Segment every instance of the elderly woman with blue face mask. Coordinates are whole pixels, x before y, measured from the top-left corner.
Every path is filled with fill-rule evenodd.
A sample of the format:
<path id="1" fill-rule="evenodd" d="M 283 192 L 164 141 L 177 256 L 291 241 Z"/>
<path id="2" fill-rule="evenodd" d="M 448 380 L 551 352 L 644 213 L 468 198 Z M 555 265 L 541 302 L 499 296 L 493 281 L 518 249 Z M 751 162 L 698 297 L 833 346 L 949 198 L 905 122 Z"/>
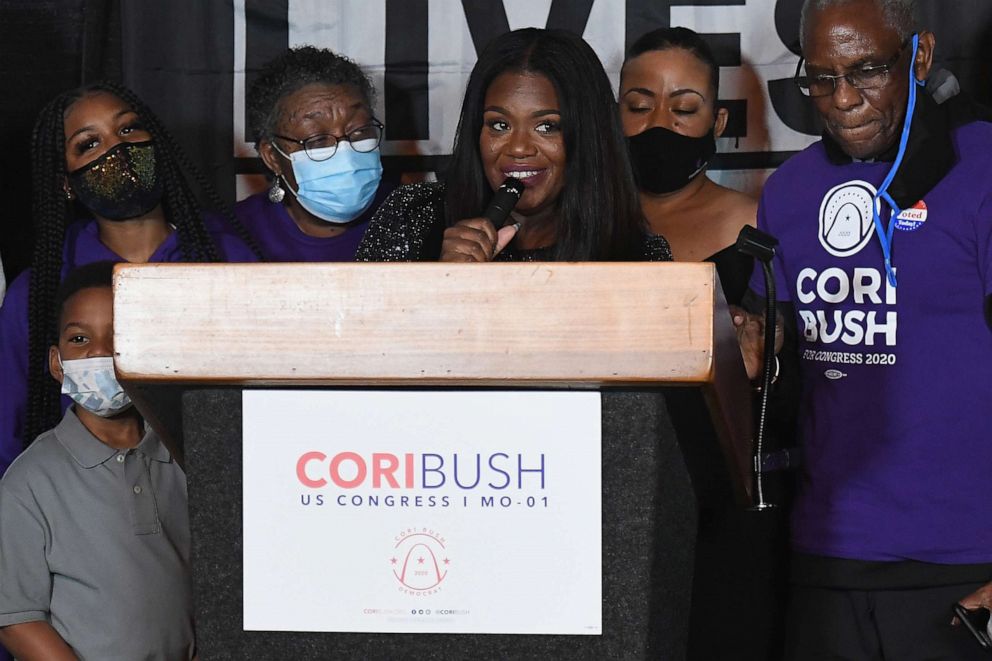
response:
<path id="1" fill-rule="evenodd" d="M 383 182 L 379 148 L 384 127 L 372 114 L 374 91 L 371 81 L 354 62 L 327 49 L 308 46 L 290 49 L 266 65 L 247 94 L 247 113 L 258 153 L 273 178 L 270 189 L 237 203 L 235 213 L 257 242 L 267 260 L 288 262 L 351 261 L 375 210 L 393 187 Z"/>

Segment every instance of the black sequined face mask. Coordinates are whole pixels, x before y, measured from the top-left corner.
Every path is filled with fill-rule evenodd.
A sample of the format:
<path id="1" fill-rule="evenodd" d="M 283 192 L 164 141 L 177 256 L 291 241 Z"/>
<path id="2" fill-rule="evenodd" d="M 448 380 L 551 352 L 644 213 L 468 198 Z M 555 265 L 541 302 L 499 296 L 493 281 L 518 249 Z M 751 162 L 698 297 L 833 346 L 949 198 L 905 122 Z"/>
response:
<path id="1" fill-rule="evenodd" d="M 68 174 L 69 184 L 80 202 L 98 217 L 113 220 L 127 220 L 141 216 L 149 212 L 159 203 L 163 192 L 161 179 L 159 175 L 155 147 L 151 141 L 120 143 L 95 160 Z"/>

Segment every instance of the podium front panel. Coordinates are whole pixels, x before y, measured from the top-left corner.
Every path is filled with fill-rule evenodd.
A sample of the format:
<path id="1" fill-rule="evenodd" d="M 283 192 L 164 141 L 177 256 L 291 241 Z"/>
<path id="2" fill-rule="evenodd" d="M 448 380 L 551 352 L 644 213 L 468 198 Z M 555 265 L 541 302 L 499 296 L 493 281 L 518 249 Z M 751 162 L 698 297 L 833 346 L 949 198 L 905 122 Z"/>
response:
<path id="1" fill-rule="evenodd" d="M 183 394 L 183 416 L 191 515 L 196 615 L 202 659 L 317 659 L 340 658 L 383 659 L 415 658 L 546 659 L 680 659 L 685 657 L 696 519 L 692 486 L 667 413 L 664 394 L 658 389 L 616 390 L 602 392 L 602 546 L 603 634 L 598 636 L 522 635 L 324 633 L 243 631 L 242 611 L 243 542 L 242 529 L 242 390 L 237 388 L 192 389 Z"/>
<path id="2" fill-rule="evenodd" d="M 482 389 L 263 389 L 243 392 L 243 453 L 244 629 L 326 632 L 600 635 L 602 631 L 601 394 L 595 391 L 538 391 Z"/>

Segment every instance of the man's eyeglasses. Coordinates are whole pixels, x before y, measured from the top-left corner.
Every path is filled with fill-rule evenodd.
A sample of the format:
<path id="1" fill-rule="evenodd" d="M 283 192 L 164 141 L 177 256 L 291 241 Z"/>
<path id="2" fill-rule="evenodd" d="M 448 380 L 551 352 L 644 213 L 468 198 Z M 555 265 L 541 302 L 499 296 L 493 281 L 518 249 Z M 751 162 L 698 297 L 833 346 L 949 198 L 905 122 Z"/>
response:
<path id="1" fill-rule="evenodd" d="M 882 88 L 889 82 L 892 69 L 898 62 L 911 40 L 906 40 L 894 56 L 887 62 L 882 64 L 865 66 L 838 75 L 821 74 L 812 76 L 802 74 L 805 58 L 800 58 L 794 77 L 794 82 L 803 94 L 810 97 L 821 97 L 833 95 L 838 80 L 842 78 L 852 87 L 861 90 Z"/>
<path id="2" fill-rule="evenodd" d="M 375 150 L 381 142 L 384 126 L 381 122 L 373 118 L 370 124 L 356 129 L 341 137 L 328 134 L 315 135 L 301 140 L 273 133 L 273 137 L 301 145 L 309 158 L 314 161 L 326 161 L 335 155 L 338 144 L 342 141 L 347 141 L 356 152 L 367 153 Z"/>

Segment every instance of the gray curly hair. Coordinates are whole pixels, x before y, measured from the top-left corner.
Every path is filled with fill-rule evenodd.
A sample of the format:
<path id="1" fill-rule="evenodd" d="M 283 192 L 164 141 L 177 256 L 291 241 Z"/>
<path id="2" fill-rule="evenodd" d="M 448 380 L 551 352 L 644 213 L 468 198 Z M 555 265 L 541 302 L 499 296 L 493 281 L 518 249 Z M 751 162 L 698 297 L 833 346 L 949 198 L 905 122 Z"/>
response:
<path id="1" fill-rule="evenodd" d="M 916 17 L 917 0 L 869 0 L 879 7 L 884 17 L 885 25 L 899 34 L 900 38 L 904 40 L 909 38 L 913 33 L 918 31 L 918 23 Z M 801 11 L 799 35 L 801 48 L 805 48 L 808 24 L 811 16 L 816 13 L 831 6 L 847 4 L 860 0 L 805 0 Z"/>

